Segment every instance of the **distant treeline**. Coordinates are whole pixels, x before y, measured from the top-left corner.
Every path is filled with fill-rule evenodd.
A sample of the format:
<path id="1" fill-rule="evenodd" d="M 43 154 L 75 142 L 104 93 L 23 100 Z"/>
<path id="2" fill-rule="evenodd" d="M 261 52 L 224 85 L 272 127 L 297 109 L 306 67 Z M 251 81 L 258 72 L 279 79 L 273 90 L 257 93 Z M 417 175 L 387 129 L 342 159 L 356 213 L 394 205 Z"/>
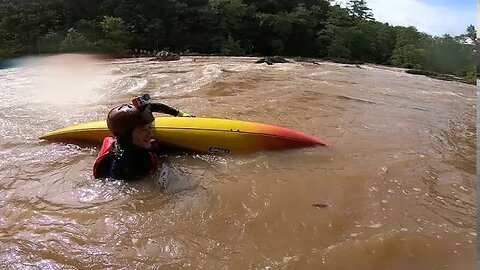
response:
<path id="1" fill-rule="evenodd" d="M 375 21 L 364 0 L 351 0 L 346 9 L 327 0 L 45 0 L 41 1 L 23 0 L 0 0 L 0 58 L 42 53 L 91 51 L 124 54 L 137 50 L 168 50 L 174 52 L 193 52 L 205 54 L 236 55 L 276 55 L 310 57 L 366 62 L 453 74 L 475 80 L 476 29 L 470 24 L 463 35 L 435 37 L 418 31 L 413 27 L 401 27 Z"/>

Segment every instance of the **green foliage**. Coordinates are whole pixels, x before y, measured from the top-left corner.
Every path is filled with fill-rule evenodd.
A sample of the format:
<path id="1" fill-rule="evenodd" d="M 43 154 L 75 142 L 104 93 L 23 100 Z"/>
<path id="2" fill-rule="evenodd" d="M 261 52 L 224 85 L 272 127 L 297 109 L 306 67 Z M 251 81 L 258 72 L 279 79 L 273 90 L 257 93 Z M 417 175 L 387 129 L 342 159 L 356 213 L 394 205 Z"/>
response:
<path id="1" fill-rule="evenodd" d="M 384 64 L 391 64 L 391 60 L 393 52 L 395 48 L 395 41 L 396 37 L 395 32 L 388 24 L 383 24 L 377 23 L 378 28 L 373 39 L 372 44 L 373 58 L 375 63 Z"/>
<path id="2" fill-rule="evenodd" d="M 238 56 L 244 55 L 245 53 L 244 49 L 241 46 L 238 41 L 236 41 L 231 37 L 233 36 L 229 36 L 222 44 L 220 53 L 223 55 Z"/>
<path id="3" fill-rule="evenodd" d="M 251 8 L 240 0 L 209 0 L 209 6 L 212 10 L 214 15 L 218 17 L 220 21 L 221 26 L 227 30 L 234 29 L 239 29 L 242 24 L 242 19 L 248 12 L 252 12 Z"/>
<path id="4" fill-rule="evenodd" d="M 112 40 L 110 41 L 127 43 L 129 39 L 129 37 L 125 27 L 124 22 L 122 18 L 111 17 L 109 16 L 105 16 L 103 20 L 99 23 L 104 33 L 106 38 Z"/>
<path id="5" fill-rule="evenodd" d="M 392 52 L 391 63 L 396 66 L 408 68 L 423 69 L 425 66 L 427 54 L 427 50 L 430 46 L 431 41 L 432 43 L 432 38 L 426 34 L 418 32 L 416 28 L 412 27 L 394 27 L 394 31 L 396 32 L 396 39 L 395 46 Z"/>
<path id="6" fill-rule="evenodd" d="M 96 51 L 108 53 L 125 53 L 125 47 L 121 44 L 116 43 L 109 39 L 101 39 L 94 42 L 93 45 Z"/>
<path id="7" fill-rule="evenodd" d="M 100 26 L 97 21 L 93 20 L 80 19 L 80 20 L 76 22 L 74 28 L 80 33 L 88 40 L 90 41 L 94 41 L 99 39 L 103 37 L 103 34 Z"/>
<path id="8" fill-rule="evenodd" d="M 327 14 L 327 19 L 324 26 L 316 34 L 316 39 L 317 55 L 321 57 L 338 58 L 351 58 L 350 51 L 350 33 L 354 26 L 353 19 L 349 16 L 348 10 L 344 9 L 337 5 L 333 7 Z"/>
<path id="9" fill-rule="evenodd" d="M 52 53 L 60 51 L 60 46 L 65 37 L 64 35 L 57 33 L 51 32 L 39 38 L 38 43 L 38 51 L 41 53 Z"/>
<path id="10" fill-rule="evenodd" d="M 366 20 L 373 20 L 373 13 L 372 13 L 370 8 L 368 8 L 365 0 L 349 0 L 348 5 L 348 10 L 350 11 L 351 17 L 352 15 L 355 19 Z"/>
<path id="11" fill-rule="evenodd" d="M 128 44 L 131 40 L 131 37 L 130 37 L 124 22 L 122 18 L 113 17 L 109 16 L 104 16 L 103 20 L 99 24 L 102 30 L 104 37 L 94 42 L 94 47 L 98 50 L 104 52 L 123 53 L 127 52 Z"/>
<path id="12" fill-rule="evenodd" d="M 464 76 L 466 80 L 469 84 L 473 84 L 476 85 L 476 82 L 477 78 L 476 73 L 477 71 L 475 67 L 471 67 L 470 69 L 466 70 Z"/>
<path id="13" fill-rule="evenodd" d="M 74 28 L 70 28 L 66 36 L 63 40 L 60 45 L 60 50 L 66 52 L 77 52 L 86 51 L 90 49 L 91 47 L 91 43 L 80 33 L 75 29 Z"/>
<path id="14" fill-rule="evenodd" d="M 396 47 L 393 51 L 391 60 L 393 65 L 401 67 L 418 69 L 422 69 L 422 64 L 424 61 L 425 55 L 425 51 L 421 49 L 417 48 L 412 44 L 407 44 L 400 47 Z"/>
<path id="15" fill-rule="evenodd" d="M 460 36 L 464 38 L 473 44 L 477 41 L 477 32 L 474 26 L 473 25 L 469 25 L 468 27 L 467 25 L 466 33 Z"/>
<path id="16" fill-rule="evenodd" d="M 148 47 L 154 48 L 156 50 L 160 50 L 164 44 L 166 36 L 166 28 L 163 20 L 157 18 L 152 20 L 148 26 L 146 27 L 144 36 L 140 39 L 145 43 L 146 43 Z"/>
<path id="17" fill-rule="evenodd" d="M 1 49 L 0 47 L 0 59 L 5 58 L 10 54 L 4 49 Z"/>
<path id="18" fill-rule="evenodd" d="M 346 9 L 329 0 L 119 0 L 46 0 L 42 1 L 4 0 L 0 2 L 0 58 L 40 53 L 87 51 L 98 51 L 122 54 L 136 49 L 153 51 L 168 48 L 175 52 L 187 50 L 193 52 L 228 55 L 254 54 L 317 57 L 323 57 L 354 62 L 358 61 L 428 70 L 471 78 L 476 59 L 480 60 L 479 55 L 475 53 L 479 48 L 475 26 L 469 25 L 463 35 L 455 36 L 432 37 L 412 27 L 393 26 L 375 21 L 366 0 L 349 0 Z"/>
<path id="19" fill-rule="evenodd" d="M 445 35 L 444 37 L 436 38 L 434 40 L 428 51 L 427 61 L 425 65 L 425 68 L 442 73 L 449 73 L 457 75 L 466 75 L 464 71 L 466 67 L 474 66 L 474 46 L 469 44 L 459 42 L 451 36 Z"/>

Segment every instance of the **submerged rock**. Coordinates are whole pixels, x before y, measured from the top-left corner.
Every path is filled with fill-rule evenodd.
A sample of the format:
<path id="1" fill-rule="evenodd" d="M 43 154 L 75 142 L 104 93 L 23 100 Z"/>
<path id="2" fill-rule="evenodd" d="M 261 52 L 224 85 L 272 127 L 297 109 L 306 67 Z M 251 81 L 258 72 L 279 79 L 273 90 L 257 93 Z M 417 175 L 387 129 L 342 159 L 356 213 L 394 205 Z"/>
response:
<path id="1" fill-rule="evenodd" d="M 177 54 L 165 51 L 162 50 L 162 51 L 156 54 L 155 56 L 155 60 L 162 61 L 175 61 L 180 60 L 180 56 Z"/>
<path id="2" fill-rule="evenodd" d="M 321 203 L 315 203 L 311 205 L 318 208 L 327 208 L 331 206 L 332 205 Z"/>
<path id="3" fill-rule="evenodd" d="M 273 65 L 275 63 L 286 63 L 290 62 L 283 57 L 279 56 L 274 56 L 272 57 L 265 57 L 255 62 L 256 63 L 267 63 L 269 65 Z"/>
<path id="4" fill-rule="evenodd" d="M 366 64 L 363 61 L 353 60 L 342 58 L 334 58 L 328 57 L 324 59 L 335 63 L 351 65 L 361 65 Z"/>

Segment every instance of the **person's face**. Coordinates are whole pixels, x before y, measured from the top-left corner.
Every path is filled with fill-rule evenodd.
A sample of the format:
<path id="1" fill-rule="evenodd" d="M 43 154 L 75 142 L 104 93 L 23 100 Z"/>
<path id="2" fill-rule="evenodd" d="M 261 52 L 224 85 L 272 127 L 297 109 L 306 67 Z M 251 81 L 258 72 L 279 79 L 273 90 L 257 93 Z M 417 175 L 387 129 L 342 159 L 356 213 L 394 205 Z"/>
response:
<path id="1" fill-rule="evenodd" d="M 132 144 L 138 147 L 149 149 L 151 148 L 151 144 L 150 141 L 152 138 L 153 134 L 151 129 L 153 125 L 153 122 L 148 124 L 141 126 L 135 128 L 132 133 Z"/>

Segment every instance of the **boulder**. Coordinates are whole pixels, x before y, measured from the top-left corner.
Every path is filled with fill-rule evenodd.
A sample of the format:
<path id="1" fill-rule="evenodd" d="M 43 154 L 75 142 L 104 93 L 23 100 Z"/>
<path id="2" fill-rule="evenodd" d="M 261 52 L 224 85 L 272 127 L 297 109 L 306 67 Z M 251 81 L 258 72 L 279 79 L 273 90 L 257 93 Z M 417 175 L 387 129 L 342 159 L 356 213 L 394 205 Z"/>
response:
<path id="1" fill-rule="evenodd" d="M 161 51 L 155 55 L 155 59 L 159 61 L 173 61 L 180 60 L 180 56 L 177 54 L 165 51 L 161 50 L 163 51 Z"/>
<path id="2" fill-rule="evenodd" d="M 284 58 L 280 56 L 275 56 L 271 57 L 265 57 L 255 62 L 256 63 L 267 63 L 269 65 L 273 65 L 275 63 L 288 63 L 289 61 Z"/>

